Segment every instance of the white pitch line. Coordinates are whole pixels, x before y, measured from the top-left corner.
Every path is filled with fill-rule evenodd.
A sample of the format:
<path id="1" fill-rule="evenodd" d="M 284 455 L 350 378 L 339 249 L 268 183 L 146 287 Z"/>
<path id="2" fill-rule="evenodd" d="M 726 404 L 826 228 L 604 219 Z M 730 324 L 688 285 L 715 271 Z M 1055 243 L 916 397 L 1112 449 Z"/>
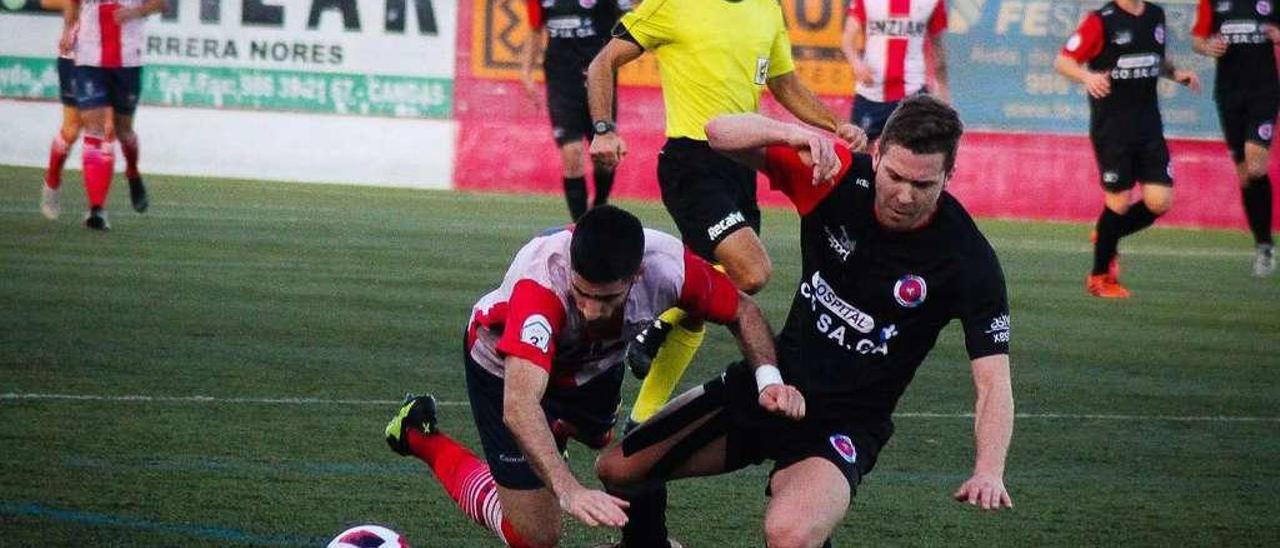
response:
<path id="1" fill-rule="evenodd" d="M 287 405 L 389 406 L 399 404 L 401 400 L 325 399 L 319 398 L 273 398 L 188 396 L 114 395 L 24 393 L 0 393 L 0 401 L 73 401 L 151 403 L 240 404 Z M 1280 417 L 1259 417 L 1214 415 L 1192 416 L 1163 415 L 1098 414 L 1047 413 L 1019 413 L 1014 416 L 1018 419 L 1131 421 L 1199 422 L 1280 423 Z M 899 412 L 894 414 L 895 418 L 973 419 L 974 413 Z M 438 401 L 437 405 L 449 407 L 470 405 L 467 401 Z"/>

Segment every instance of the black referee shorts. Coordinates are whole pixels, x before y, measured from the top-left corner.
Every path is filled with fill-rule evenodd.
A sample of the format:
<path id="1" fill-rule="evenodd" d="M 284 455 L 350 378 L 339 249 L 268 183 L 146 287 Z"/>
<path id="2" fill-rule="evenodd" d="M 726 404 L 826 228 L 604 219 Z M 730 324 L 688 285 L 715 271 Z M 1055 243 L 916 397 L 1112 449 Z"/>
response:
<path id="1" fill-rule="evenodd" d="M 748 228 L 760 233 L 761 215 L 756 196 L 756 171 L 712 150 L 706 141 L 684 138 L 669 138 L 660 153 L 658 164 L 658 177 L 663 203 L 675 222 L 685 243 L 695 253 L 710 262 L 715 262 L 714 249 L 722 241 L 737 230 Z"/>
<path id="2" fill-rule="evenodd" d="M 553 139 L 558 147 L 594 136 L 593 123 L 590 113 L 585 75 L 580 72 L 560 70 L 547 70 L 546 74 L 547 94 L 547 102 L 553 133 Z M 615 82 L 613 112 L 616 120 L 617 104 L 616 82 Z"/>
<path id="3" fill-rule="evenodd" d="M 1218 113 L 1225 140 L 1230 150 L 1233 161 L 1238 164 L 1244 161 L 1244 151 L 1245 143 L 1251 141 L 1268 148 L 1272 140 L 1277 112 L 1280 107 L 1280 94 L 1222 93 L 1217 98 Z"/>

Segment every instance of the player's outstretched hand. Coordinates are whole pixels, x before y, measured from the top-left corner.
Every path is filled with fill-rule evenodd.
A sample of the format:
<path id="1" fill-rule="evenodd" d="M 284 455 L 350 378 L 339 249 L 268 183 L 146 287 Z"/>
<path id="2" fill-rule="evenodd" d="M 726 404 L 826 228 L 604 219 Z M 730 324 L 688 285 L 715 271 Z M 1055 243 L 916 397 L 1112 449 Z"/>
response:
<path id="1" fill-rule="evenodd" d="M 605 526 L 619 528 L 625 525 L 628 519 L 625 510 L 629 505 L 627 501 L 610 495 L 602 491 L 589 489 L 579 486 L 559 498 L 561 509 L 590 527 Z"/>
<path id="2" fill-rule="evenodd" d="M 865 151 L 868 141 L 865 131 L 855 125 L 848 123 L 843 123 L 836 127 L 836 133 L 839 138 L 848 144 L 848 148 L 852 151 L 857 152 Z"/>
<path id="3" fill-rule="evenodd" d="M 984 510 L 996 511 L 1005 508 L 1012 508 L 1013 504 L 1002 479 L 997 476 L 975 474 L 963 484 L 959 488 L 952 496 L 957 501 L 980 507 Z"/>
<path id="4" fill-rule="evenodd" d="M 1225 54 L 1228 48 L 1227 40 L 1221 34 L 1215 34 L 1207 40 L 1204 46 L 1204 53 L 1209 56 L 1214 58 L 1218 58 Z"/>
<path id="5" fill-rule="evenodd" d="M 782 384 L 771 384 L 759 393 L 758 404 L 767 411 L 795 420 L 801 420 L 805 414 L 805 401 L 803 395 L 793 386 Z"/>
<path id="6" fill-rule="evenodd" d="M 1201 82 L 1198 76 L 1195 72 L 1188 70 L 1176 70 L 1173 74 L 1174 81 L 1187 87 L 1194 93 L 1199 94 L 1201 91 Z"/>
<path id="7" fill-rule="evenodd" d="M 1110 92 L 1110 79 L 1108 73 L 1099 73 L 1089 72 L 1084 79 L 1084 87 L 1089 94 L 1096 99 L 1100 99 L 1106 97 Z"/>
<path id="8" fill-rule="evenodd" d="M 594 163 L 606 169 L 614 170 L 626 155 L 626 145 L 622 138 L 615 131 L 596 136 L 592 139 L 589 151 Z"/>

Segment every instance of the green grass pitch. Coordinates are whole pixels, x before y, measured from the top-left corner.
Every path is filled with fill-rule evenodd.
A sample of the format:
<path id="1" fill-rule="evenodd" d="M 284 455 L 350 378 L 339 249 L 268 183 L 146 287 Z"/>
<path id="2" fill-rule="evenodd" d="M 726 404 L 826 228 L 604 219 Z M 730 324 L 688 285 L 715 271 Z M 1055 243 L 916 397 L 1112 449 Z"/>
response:
<path id="1" fill-rule="evenodd" d="M 133 214 L 123 183 L 112 190 L 110 234 L 91 233 L 78 225 L 84 202 L 78 174 L 68 174 L 61 221 L 47 222 L 38 213 L 40 169 L 0 168 L 0 545 L 316 545 L 350 524 L 377 521 L 403 532 L 414 546 L 492 546 L 494 537 L 462 517 L 421 462 L 393 455 L 380 439 L 383 426 L 406 391 L 432 391 L 444 401 L 442 427 L 474 449 L 479 444 L 467 409 L 460 358 L 461 336 L 470 305 L 498 282 L 514 252 L 533 233 L 566 220 L 562 202 L 552 198 L 152 176 L 152 212 Z M 1019 414 L 1006 477 L 1016 508 L 988 515 L 948 499 L 972 465 L 972 388 L 959 329 L 950 326 L 900 405 L 896 433 L 835 536 L 836 546 L 1280 545 L 1280 279 L 1250 279 L 1251 246 L 1245 233 L 1154 228 L 1123 243 L 1125 275 L 1135 297 L 1126 303 L 1087 299 L 1081 286 L 1090 257 L 1084 225 L 989 221 L 980 223 L 1002 258 L 1012 304 L 1014 385 Z M 765 468 L 673 484 L 669 517 L 672 533 L 691 547 L 760 546 Z M 775 326 L 781 323 L 798 274 L 797 220 L 790 210 L 767 210 L 764 229 L 777 274 L 759 299 Z M 685 386 L 704 381 L 735 356 L 730 335 L 716 328 L 685 378 Z M 564 545 L 582 546 L 617 539 L 615 532 L 568 524 Z M 672 230 L 665 213 L 655 204 L 626 203 L 651 226 Z M 570 462 L 589 485 L 593 452 L 573 445 Z M 628 377 L 624 403 L 639 386 Z"/>

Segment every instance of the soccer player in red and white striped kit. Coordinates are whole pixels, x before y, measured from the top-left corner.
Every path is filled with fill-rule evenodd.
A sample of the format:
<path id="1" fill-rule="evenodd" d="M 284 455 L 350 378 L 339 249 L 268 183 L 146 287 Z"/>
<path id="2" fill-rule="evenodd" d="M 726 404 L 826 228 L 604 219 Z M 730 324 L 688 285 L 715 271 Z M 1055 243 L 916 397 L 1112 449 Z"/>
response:
<path id="1" fill-rule="evenodd" d="M 109 228 L 104 208 L 114 168 L 114 140 L 108 130 L 108 115 L 126 161 L 126 177 L 129 181 L 131 202 L 135 211 L 145 212 L 150 202 L 138 168 L 139 146 L 133 127 L 133 119 L 141 89 L 141 66 L 144 38 L 142 26 L 145 18 L 164 9 L 166 0 L 69 0 L 64 10 L 64 29 L 61 46 L 65 51 L 74 43 L 76 60 L 75 91 L 84 133 L 82 151 L 84 181 L 90 209 L 84 221 L 86 227 L 102 231 Z"/>
<path id="2" fill-rule="evenodd" d="M 950 101 L 943 37 L 948 25 L 945 0 L 851 0 L 842 37 L 841 48 L 852 69 L 857 88 L 850 121 L 866 132 L 869 141 L 874 142 L 882 131 L 889 116 L 904 98 L 920 93 L 930 93 L 946 102 Z"/>

